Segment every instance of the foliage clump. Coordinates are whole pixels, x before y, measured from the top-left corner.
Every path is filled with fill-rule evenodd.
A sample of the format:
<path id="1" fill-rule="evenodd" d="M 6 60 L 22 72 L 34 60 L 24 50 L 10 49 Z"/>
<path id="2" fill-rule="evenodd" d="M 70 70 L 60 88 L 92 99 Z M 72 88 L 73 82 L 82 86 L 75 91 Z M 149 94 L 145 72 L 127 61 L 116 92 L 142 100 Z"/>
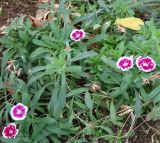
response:
<path id="1" fill-rule="evenodd" d="M 158 16 L 149 11 L 147 16 L 141 17 L 138 13 L 143 13 L 146 3 L 143 3 L 144 9 L 142 9 L 142 3 L 118 0 L 113 2 L 100 0 L 87 2 L 87 1 L 62 0 L 57 4 L 54 0 L 46 3 L 40 4 L 40 8 L 46 11 L 45 16 L 40 20 L 37 18 L 23 16 L 12 21 L 11 25 L 5 29 L 4 34 L 0 39 L 0 43 L 4 45 L 4 49 L 2 49 L 0 79 L 0 105 L 1 109 L 0 114 L 1 126 L 13 127 L 19 131 L 17 135 L 10 139 L 2 137 L 1 140 L 7 143 L 47 143 L 52 142 L 59 143 L 63 142 L 70 143 L 97 142 L 101 140 L 112 142 L 121 141 L 133 134 L 133 125 L 136 119 L 145 114 L 147 120 L 157 120 L 160 116 L 160 89 L 159 79 L 160 75 L 159 71 L 160 53 L 160 28 L 157 20 Z M 139 17 L 144 23 L 138 30 L 115 24 L 116 18 L 126 18 L 129 17 Z M 28 110 L 23 121 L 15 121 L 10 117 L 10 112 L 13 106 L 18 103 L 24 105 Z M 131 126 L 126 133 L 122 132 L 127 120 Z M 8 124 L 14 122 L 16 124 Z"/>

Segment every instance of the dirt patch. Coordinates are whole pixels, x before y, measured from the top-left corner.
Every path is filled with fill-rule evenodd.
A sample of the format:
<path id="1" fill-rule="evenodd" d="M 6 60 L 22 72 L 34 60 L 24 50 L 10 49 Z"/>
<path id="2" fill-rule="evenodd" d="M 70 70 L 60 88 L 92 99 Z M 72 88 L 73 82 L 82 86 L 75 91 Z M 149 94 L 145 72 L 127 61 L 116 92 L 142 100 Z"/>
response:
<path id="1" fill-rule="evenodd" d="M 139 119 L 136 123 L 135 127 L 134 134 L 130 139 L 129 137 L 129 141 L 132 143 L 160 143 L 160 121 L 154 121 L 156 122 L 151 121 L 147 122 L 145 120 Z"/>
<path id="2" fill-rule="evenodd" d="M 12 18 L 19 16 L 23 14 L 27 15 L 31 15 L 34 16 L 36 12 L 37 8 L 37 1 L 31 0 L 0 0 L 0 27 L 6 24 L 7 23 L 9 23 Z"/>

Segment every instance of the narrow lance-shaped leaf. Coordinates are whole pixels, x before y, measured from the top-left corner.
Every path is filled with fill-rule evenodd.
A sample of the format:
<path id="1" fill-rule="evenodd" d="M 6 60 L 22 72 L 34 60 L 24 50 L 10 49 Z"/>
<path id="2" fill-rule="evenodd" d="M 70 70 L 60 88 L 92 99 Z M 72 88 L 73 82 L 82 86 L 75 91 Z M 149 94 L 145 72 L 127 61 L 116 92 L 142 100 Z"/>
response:
<path id="1" fill-rule="evenodd" d="M 60 116 L 60 114 L 61 114 L 65 104 L 66 100 L 66 80 L 65 73 L 62 73 L 61 78 L 61 84 L 60 88 L 56 101 L 54 108 L 54 115 L 57 120 Z"/>
<path id="2" fill-rule="evenodd" d="M 87 92 L 86 91 L 85 98 L 85 103 L 87 107 L 91 110 L 93 109 L 93 102 L 89 93 Z"/>
<path id="3" fill-rule="evenodd" d="M 136 100 L 135 105 L 134 109 L 135 107 L 135 113 L 136 117 L 140 117 L 142 106 L 140 95 L 141 94 L 137 94 L 139 93 L 135 90 L 135 98 Z"/>
<path id="4" fill-rule="evenodd" d="M 110 106 L 110 118 L 112 123 L 113 123 L 114 125 L 117 120 L 116 113 L 115 106 L 113 101 L 111 101 Z"/>
<path id="5" fill-rule="evenodd" d="M 93 56 L 97 55 L 97 53 L 93 51 L 87 51 L 79 54 L 75 57 L 71 59 L 72 62 L 84 59 L 89 57 L 93 57 Z"/>
<path id="6" fill-rule="evenodd" d="M 53 86 L 55 86 L 53 90 L 52 95 L 48 104 L 48 111 L 53 114 L 54 112 L 54 107 L 57 101 L 57 98 L 59 91 L 60 86 L 59 83 L 60 78 L 58 76 L 56 83 L 55 81 L 55 85 Z"/>

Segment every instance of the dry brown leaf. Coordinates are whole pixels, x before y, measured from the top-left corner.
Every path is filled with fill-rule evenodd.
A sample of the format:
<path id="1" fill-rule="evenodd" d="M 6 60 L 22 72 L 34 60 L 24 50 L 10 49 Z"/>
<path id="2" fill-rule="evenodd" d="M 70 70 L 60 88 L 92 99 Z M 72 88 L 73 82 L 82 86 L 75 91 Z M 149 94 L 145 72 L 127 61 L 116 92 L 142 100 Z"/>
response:
<path id="1" fill-rule="evenodd" d="M 2 35 L 7 33 L 3 30 L 5 30 L 7 26 L 5 25 L 4 25 L 0 27 L 0 34 L 2 34 Z"/>
<path id="2" fill-rule="evenodd" d="M 73 16 L 80 17 L 82 15 L 79 13 L 72 13 L 71 15 Z"/>
<path id="3" fill-rule="evenodd" d="M 16 91 L 15 90 L 11 88 L 7 88 L 7 92 L 11 94 L 12 94 Z M 4 82 L 5 87 L 6 86 L 9 86 L 13 84 L 9 82 Z"/>
<path id="4" fill-rule="evenodd" d="M 33 27 L 43 27 L 44 26 L 42 22 L 38 19 L 34 17 L 30 16 L 29 17 Z"/>
<path id="5" fill-rule="evenodd" d="M 150 84 L 150 80 L 146 78 L 142 78 L 143 84 Z"/>
<path id="6" fill-rule="evenodd" d="M 154 73 L 156 74 L 151 75 L 149 79 L 152 81 L 160 78 L 160 74 L 158 73 Z"/>
<path id="7" fill-rule="evenodd" d="M 121 110 L 118 115 L 120 116 L 124 116 L 123 115 L 131 113 L 133 110 L 133 108 L 127 105 L 122 105 L 121 108 Z"/>
<path id="8" fill-rule="evenodd" d="M 7 65 L 6 70 L 10 72 L 13 72 L 15 69 L 14 61 L 13 60 L 9 60 L 8 62 L 7 60 Z"/>
<path id="9" fill-rule="evenodd" d="M 126 32 L 126 28 L 118 25 L 118 31 L 124 33 Z"/>

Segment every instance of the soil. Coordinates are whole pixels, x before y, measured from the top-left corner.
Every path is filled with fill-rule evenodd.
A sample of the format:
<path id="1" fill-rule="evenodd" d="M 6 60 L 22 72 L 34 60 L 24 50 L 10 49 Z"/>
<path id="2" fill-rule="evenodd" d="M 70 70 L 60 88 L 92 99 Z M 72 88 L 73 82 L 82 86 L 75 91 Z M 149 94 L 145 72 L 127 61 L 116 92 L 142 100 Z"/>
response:
<path id="1" fill-rule="evenodd" d="M 141 119 L 139 119 L 136 123 L 134 128 L 135 128 L 133 137 L 129 138 L 128 142 L 125 143 L 160 143 L 160 121 L 151 121 L 147 122 Z"/>
<path id="2" fill-rule="evenodd" d="M 37 1 L 35 0 L 0 0 L 0 27 L 10 22 L 12 18 L 22 15 L 22 14 L 34 16 L 36 12 L 37 8 Z"/>

